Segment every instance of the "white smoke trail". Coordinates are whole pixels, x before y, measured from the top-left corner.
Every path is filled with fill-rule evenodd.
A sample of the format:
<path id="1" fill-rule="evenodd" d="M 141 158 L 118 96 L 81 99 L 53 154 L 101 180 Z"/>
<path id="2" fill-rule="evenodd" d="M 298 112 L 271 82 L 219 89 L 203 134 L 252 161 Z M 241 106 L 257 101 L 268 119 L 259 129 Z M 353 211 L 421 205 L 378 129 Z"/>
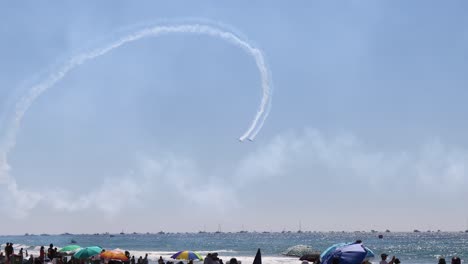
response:
<path id="1" fill-rule="evenodd" d="M 253 131 L 252 132 L 248 138 L 252 141 L 256 138 L 257 134 L 259 133 L 261 129 L 264 125 L 266 118 L 270 113 L 272 101 L 271 103 L 272 91 L 271 89 L 270 91 L 270 95 L 269 93 L 270 99 L 267 104 L 266 109 L 264 114 L 264 118 L 260 119 L 259 124 L 257 125 L 255 130 Z"/>
<path id="2" fill-rule="evenodd" d="M 16 135 L 24 115 L 36 99 L 44 92 L 53 86 L 67 75 L 66 74 L 76 67 L 88 61 L 103 55 L 125 44 L 147 37 L 154 37 L 171 33 L 187 33 L 207 35 L 219 38 L 227 41 L 240 47 L 254 58 L 261 77 L 262 95 L 261 103 L 253 120 L 250 126 L 240 138 L 240 140 L 244 140 L 249 137 L 253 139 L 261 128 L 268 115 L 266 110 L 271 99 L 271 82 L 267 64 L 261 51 L 232 33 L 208 25 L 192 24 L 187 25 L 159 26 L 149 27 L 126 36 L 112 43 L 106 47 L 75 56 L 59 70 L 43 82 L 31 88 L 28 95 L 26 96 L 17 104 L 14 122 L 8 134 L 9 138 L 9 143 L 6 147 L 7 152 L 14 147 L 16 139 Z M 255 135 L 250 135 L 256 130 Z"/>
<path id="3" fill-rule="evenodd" d="M 269 106 L 271 105 L 271 81 L 268 67 L 260 49 L 254 47 L 245 40 L 236 35 L 232 32 L 220 29 L 211 25 L 197 24 L 179 24 L 177 25 L 161 25 L 151 26 L 127 35 L 102 48 L 83 53 L 73 57 L 55 72 L 42 82 L 30 88 L 26 95 L 16 104 L 15 110 L 11 123 L 7 128 L 5 140 L 0 148 L 0 185 L 5 184 L 11 189 L 17 189 L 16 182 L 9 172 L 10 167 L 7 159 L 10 152 L 16 145 L 17 134 L 20 128 L 24 116 L 36 99 L 66 76 L 72 70 L 78 66 L 88 61 L 92 60 L 128 43 L 148 37 L 156 37 L 167 34 L 174 33 L 185 33 L 202 35 L 206 35 L 224 40 L 241 48 L 255 60 L 261 78 L 262 98 L 260 104 L 252 122 L 248 128 L 240 138 L 241 142 L 247 138 L 253 139 L 260 130 L 268 115 Z"/>

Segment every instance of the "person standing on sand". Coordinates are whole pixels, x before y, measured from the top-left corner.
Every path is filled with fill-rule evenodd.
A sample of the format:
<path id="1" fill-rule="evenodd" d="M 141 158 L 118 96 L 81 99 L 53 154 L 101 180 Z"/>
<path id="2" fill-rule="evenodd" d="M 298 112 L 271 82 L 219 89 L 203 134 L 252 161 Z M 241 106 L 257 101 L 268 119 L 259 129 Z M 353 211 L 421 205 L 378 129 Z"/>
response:
<path id="1" fill-rule="evenodd" d="M 216 253 L 213 253 L 211 254 L 213 263 L 216 264 L 221 264 L 221 262 L 219 258 L 218 257 L 218 253 L 214 252 Z"/>
<path id="2" fill-rule="evenodd" d="M 32 254 L 31 254 L 27 262 L 27 264 L 34 264 L 34 258 Z"/>
<path id="3" fill-rule="evenodd" d="M 158 260 L 158 264 L 165 264 L 164 260 L 163 259 L 161 255 L 160 258 Z"/>
<path id="4" fill-rule="evenodd" d="M 390 262 L 387 262 L 386 260 L 388 256 L 386 253 L 382 253 L 381 255 L 381 259 L 380 264 L 394 264 L 395 258 L 395 256 L 393 256 Z"/>
<path id="5" fill-rule="evenodd" d="M 48 259 L 52 261 L 54 256 L 54 250 L 53 246 L 54 248 L 53 244 L 50 244 L 50 245 L 47 252 L 47 257 L 50 258 Z"/>
<path id="6" fill-rule="evenodd" d="M 9 242 L 11 243 L 7 243 L 7 246 L 5 248 L 6 253 L 7 261 L 10 261 L 11 256 L 15 253 L 14 252 L 13 243 Z"/>
<path id="7" fill-rule="evenodd" d="M 454 256 L 451 261 L 451 264 L 461 264 L 461 259 L 459 257 L 455 256 Z"/>
<path id="8" fill-rule="evenodd" d="M 131 264 L 135 264 L 135 258 L 136 257 L 132 256 L 130 262 Z"/>
<path id="9" fill-rule="evenodd" d="M 41 246 L 40 251 L 39 261 L 42 263 L 44 263 L 45 259 L 45 251 L 44 246 Z"/>
<path id="10" fill-rule="evenodd" d="M 9 242 L 7 242 L 4 249 L 4 255 L 7 262 L 9 260 L 8 256 L 8 252 Z"/>
<path id="11" fill-rule="evenodd" d="M 208 253 L 204 260 L 204 264 L 215 264 L 213 258 L 212 254 L 210 253 Z"/>

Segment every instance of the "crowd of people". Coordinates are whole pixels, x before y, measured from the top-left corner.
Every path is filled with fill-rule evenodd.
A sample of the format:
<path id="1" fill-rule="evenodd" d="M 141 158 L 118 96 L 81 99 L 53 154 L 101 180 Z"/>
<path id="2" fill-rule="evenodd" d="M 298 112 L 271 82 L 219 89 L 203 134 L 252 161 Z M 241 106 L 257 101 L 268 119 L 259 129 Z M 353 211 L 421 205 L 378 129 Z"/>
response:
<path id="1" fill-rule="evenodd" d="M 51 243 L 46 251 L 44 246 L 41 246 L 37 257 L 22 248 L 15 254 L 13 243 L 7 242 L 4 251 L 0 252 L 0 264 L 43 264 L 47 263 L 60 264 L 83 264 L 87 263 L 98 264 L 149 264 L 148 253 L 143 257 L 141 256 L 137 258 L 131 255 L 129 251 L 125 251 L 124 253 L 128 260 L 124 261 L 105 260 L 100 258 L 100 255 L 92 256 L 89 260 L 77 259 L 72 256 L 67 256 L 61 252 Z M 224 263 L 223 260 L 218 257 L 218 253 L 210 253 L 203 259 L 203 264 L 240 264 L 242 263 L 234 258 L 230 259 L 227 263 Z M 186 264 L 182 261 L 178 260 L 169 260 L 165 261 L 161 255 L 158 260 L 158 264 Z M 187 264 L 193 264 L 193 260 L 188 260 Z M 104 248 L 101 253 L 105 252 Z"/>
<path id="2" fill-rule="evenodd" d="M 218 253 L 214 252 L 216 253 L 208 253 L 206 257 L 204 259 L 204 263 L 202 264 L 225 264 L 222 259 L 221 260 L 218 256 Z M 235 258 L 231 258 L 226 264 L 240 264 L 242 263 Z"/>
<path id="3" fill-rule="evenodd" d="M 399 258 L 397 258 L 394 256 L 389 260 L 391 261 L 387 261 L 388 255 L 389 254 L 383 253 L 381 255 L 381 262 L 380 260 L 379 264 L 400 264 L 401 262 Z M 451 258 L 451 264 L 461 264 L 461 260 L 459 257 L 455 256 Z M 447 264 L 445 258 L 443 257 L 439 257 L 438 264 Z"/>
<path id="4" fill-rule="evenodd" d="M 13 246 L 13 243 L 7 242 L 5 247 L 4 252 L 0 252 L 0 264 L 42 264 L 46 262 L 46 260 L 61 259 L 63 258 L 58 252 L 57 247 L 55 247 L 51 243 L 46 254 L 44 246 L 41 246 L 39 253 L 39 256 L 35 257 L 33 254 L 29 254 L 28 251 L 21 248 L 15 255 L 15 250 Z"/>

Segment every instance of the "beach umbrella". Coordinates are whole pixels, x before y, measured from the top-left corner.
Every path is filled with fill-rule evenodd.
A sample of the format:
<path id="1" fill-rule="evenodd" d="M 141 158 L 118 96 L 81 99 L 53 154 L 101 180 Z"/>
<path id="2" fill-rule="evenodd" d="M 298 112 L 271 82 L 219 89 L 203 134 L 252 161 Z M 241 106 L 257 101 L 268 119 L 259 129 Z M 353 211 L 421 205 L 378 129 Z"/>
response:
<path id="1" fill-rule="evenodd" d="M 102 250 L 102 248 L 97 246 L 92 246 L 90 247 L 82 248 L 73 255 L 76 259 L 87 259 L 93 256 L 95 256 L 100 254 Z"/>
<path id="2" fill-rule="evenodd" d="M 260 247 L 257 251 L 256 255 L 254 259 L 253 264 L 262 264 L 262 261 Z"/>
<path id="3" fill-rule="evenodd" d="M 364 247 L 367 252 L 367 253 L 364 260 L 367 260 L 368 261 L 374 258 L 375 256 L 374 252 L 367 247 L 365 245 Z"/>
<path id="4" fill-rule="evenodd" d="M 338 248 L 341 247 L 352 244 L 353 243 L 337 243 L 339 244 L 335 244 L 329 247 L 321 253 L 320 258 L 320 259 L 324 259 L 325 256 L 332 253 L 333 252 Z"/>
<path id="5" fill-rule="evenodd" d="M 70 246 L 66 246 L 60 249 L 58 252 L 60 256 L 69 256 L 74 255 L 77 251 L 81 249 L 81 247 L 77 245 L 68 245 Z"/>
<path id="6" fill-rule="evenodd" d="M 113 250 L 108 250 L 110 251 L 105 251 L 100 254 L 100 256 L 102 259 L 113 260 L 128 261 L 129 258 L 126 256 L 124 252 Z"/>
<path id="7" fill-rule="evenodd" d="M 70 252 L 75 252 L 80 249 L 82 248 L 78 245 L 69 245 L 67 246 L 66 246 L 60 249 L 59 252 L 67 253 Z"/>
<path id="8" fill-rule="evenodd" d="M 309 246 L 305 245 L 297 245 L 290 247 L 285 251 L 282 254 L 286 256 L 290 256 L 301 257 L 308 254 L 320 254 L 318 251 Z"/>
<path id="9" fill-rule="evenodd" d="M 364 246 L 360 243 L 356 243 L 352 244 L 346 244 L 341 246 L 337 246 L 330 250 L 327 249 L 321 257 L 321 264 L 332 264 L 334 261 L 334 259 L 338 259 L 340 264 L 361 264 L 366 257 L 367 251 Z"/>
<path id="10" fill-rule="evenodd" d="M 349 245 L 355 244 L 359 244 L 363 245 L 361 243 L 353 242 L 350 242 L 346 243 L 341 243 L 335 244 L 331 246 L 324 251 L 320 254 L 320 259 L 323 259 L 325 255 L 330 254 L 328 253 L 332 252 L 338 248 L 343 247 Z M 367 251 L 366 255 L 365 260 L 370 260 L 374 258 L 375 256 L 374 252 L 372 250 L 365 246 L 363 246 L 366 251 Z"/>
<path id="11" fill-rule="evenodd" d="M 179 259 L 186 260 L 203 260 L 203 259 L 198 253 L 190 251 L 180 251 L 171 256 L 172 259 L 176 259 L 181 260 Z"/>

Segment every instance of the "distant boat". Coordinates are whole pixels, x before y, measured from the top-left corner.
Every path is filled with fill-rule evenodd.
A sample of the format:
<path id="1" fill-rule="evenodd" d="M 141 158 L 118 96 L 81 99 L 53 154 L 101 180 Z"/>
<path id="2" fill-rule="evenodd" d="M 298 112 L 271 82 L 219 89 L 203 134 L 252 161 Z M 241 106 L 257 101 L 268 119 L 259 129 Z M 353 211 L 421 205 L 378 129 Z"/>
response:
<path id="1" fill-rule="evenodd" d="M 121 233 L 120 231 L 120 235 L 124 235 L 126 234 L 122 231 Z"/>
<path id="2" fill-rule="evenodd" d="M 72 244 L 76 244 L 77 242 L 76 241 L 72 239 L 70 242 Z"/>
<path id="3" fill-rule="evenodd" d="M 302 229 L 302 225 L 300 220 L 299 222 L 299 228 L 297 232 L 298 233 L 303 233 Z"/>
<path id="4" fill-rule="evenodd" d="M 137 235 L 137 233 L 135 232 L 133 232 L 133 235 Z"/>
<path id="5" fill-rule="evenodd" d="M 164 233 L 166 232 L 160 231 L 156 234 L 162 235 L 166 234 Z"/>
<path id="6" fill-rule="evenodd" d="M 261 232 L 264 234 L 269 234 L 271 232 L 265 231 Z"/>
<path id="7" fill-rule="evenodd" d="M 379 239 L 383 239 L 383 235 L 381 234 L 379 235 L 378 236 Z"/>
<path id="8" fill-rule="evenodd" d="M 24 236 L 29 236 L 29 233 L 25 233 Z"/>
<path id="9" fill-rule="evenodd" d="M 420 231 L 416 229 L 412 232 L 417 233 L 421 232 Z"/>
<path id="10" fill-rule="evenodd" d="M 200 231 L 197 233 L 202 234 L 206 234 L 208 232 L 204 231 Z"/>
<path id="11" fill-rule="evenodd" d="M 111 237 L 111 238 L 116 236 L 112 234 L 108 236 Z"/>
<path id="12" fill-rule="evenodd" d="M 221 234 L 222 233 L 221 229 L 221 225 L 219 223 L 218 226 L 218 230 L 214 233 L 217 234 Z"/>
<path id="13" fill-rule="evenodd" d="M 243 233 L 247 233 L 249 232 L 245 230 L 244 225 L 242 225 L 242 229 L 236 233 L 245 234 Z"/>
<path id="14" fill-rule="evenodd" d="M 466 232 L 464 233 L 468 233 L 468 229 L 464 231 Z"/>
<path id="15" fill-rule="evenodd" d="M 388 233 L 392 232 L 388 229 L 384 232 Z"/>
<path id="16" fill-rule="evenodd" d="M 375 230 L 371 230 L 371 233 L 377 233 L 377 231 Z"/>

